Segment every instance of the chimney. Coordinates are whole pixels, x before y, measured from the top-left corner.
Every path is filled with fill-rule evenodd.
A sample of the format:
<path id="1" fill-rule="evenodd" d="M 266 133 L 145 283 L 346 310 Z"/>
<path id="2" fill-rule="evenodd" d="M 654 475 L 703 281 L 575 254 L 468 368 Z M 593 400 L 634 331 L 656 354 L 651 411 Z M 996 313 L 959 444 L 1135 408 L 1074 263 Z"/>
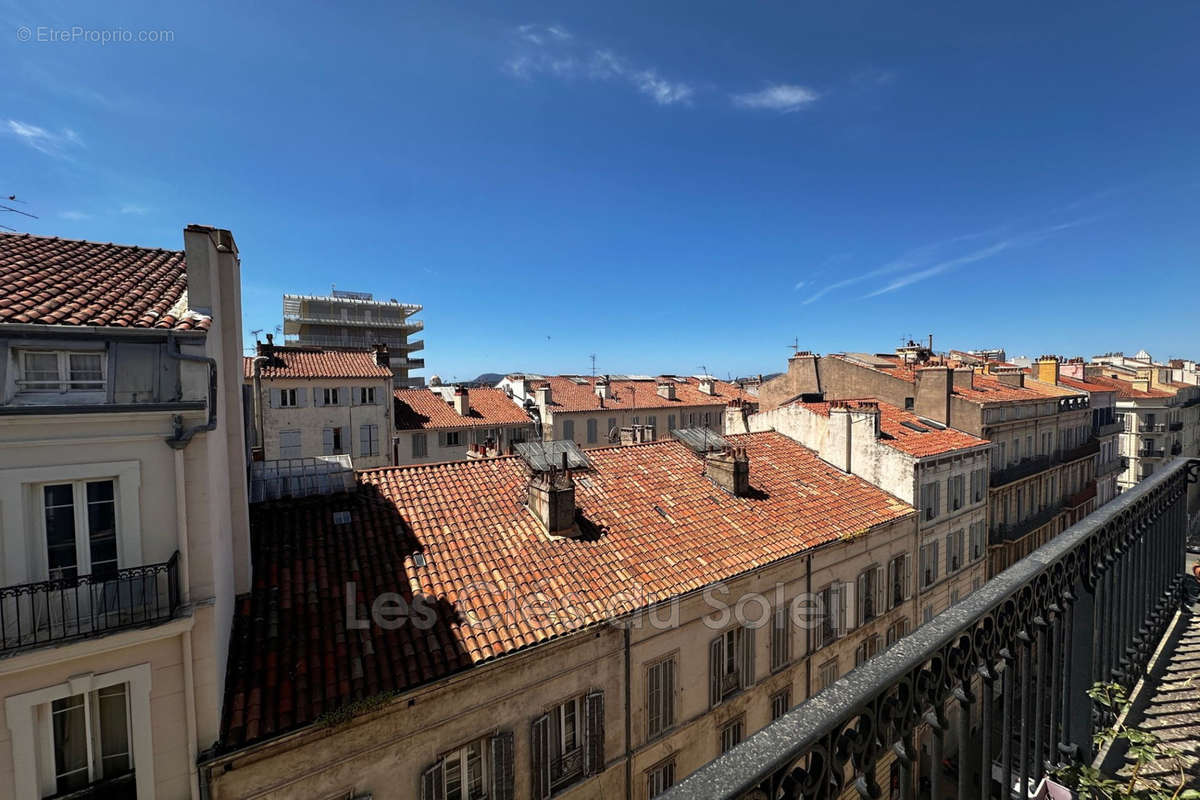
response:
<path id="1" fill-rule="evenodd" d="M 456 414 L 465 418 L 470 415 L 470 407 L 468 390 L 462 387 L 455 387 L 452 398 L 452 404 Z"/>
<path id="2" fill-rule="evenodd" d="M 1084 379 L 1089 379 L 1095 377 L 1102 377 L 1104 376 L 1102 364 L 1085 364 L 1083 370 L 1083 375 Z"/>
<path id="3" fill-rule="evenodd" d="M 564 452 L 562 469 L 536 473 L 531 478 L 529 483 L 528 502 L 529 509 L 545 531 L 552 536 L 573 536 L 579 531 L 575 523 L 575 488 L 573 479 L 566 468 L 567 456 Z"/>
<path id="4" fill-rule="evenodd" d="M 611 398 L 610 382 L 608 376 L 601 376 L 596 379 L 594 389 L 595 393 L 601 401 Z"/>
<path id="5" fill-rule="evenodd" d="M 378 343 L 373 346 L 376 366 L 390 367 L 390 362 L 388 348 L 386 344 L 382 343 Z"/>
<path id="6" fill-rule="evenodd" d="M 711 396 L 715 394 L 715 387 L 713 379 L 708 376 L 699 379 L 698 389 L 702 393 Z"/>
<path id="7" fill-rule="evenodd" d="M 552 396 L 551 387 L 548 385 L 538 387 L 535 391 L 536 404 L 540 407 L 545 407 L 550 405 L 552 401 Z"/>
<path id="8" fill-rule="evenodd" d="M 1136 390 L 1146 392 L 1150 391 L 1150 381 L 1148 377 L 1139 377 L 1131 381 L 1132 388 Z"/>
<path id="9" fill-rule="evenodd" d="M 650 426 L 639 424 L 620 428 L 620 441 L 621 445 L 626 445 L 643 443 L 653 441 L 654 428 Z"/>
<path id="10" fill-rule="evenodd" d="M 716 485 L 734 496 L 743 497 L 749 493 L 749 459 L 744 447 L 729 447 L 723 451 L 707 453 L 705 459 L 705 475 Z"/>
<path id="11" fill-rule="evenodd" d="M 266 333 L 266 345 L 259 345 L 259 354 L 271 361 L 273 361 L 275 356 L 275 346 L 273 340 L 273 333 Z"/>
<path id="12" fill-rule="evenodd" d="M 1060 373 L 1059 361 L 1057 357 L 1052 355 L 1044 355 L 1037 359 L 1034 365 L 1034 376 L 1037 380 L 1045 383 L 1058 385 Z"/>
<path id="13" fill-rule="evenodd" d="M 676 388 L 674 382 L 668 379 L 659 379 L 656 387 L 656 391 L 659 397 L 669 400 L 676 400 Z M 705 393 L 711 394 L 711 383 L 710 385 L 710 391 Z M 704 391 L 702 387 L 701 391 Z"/>
<path id="14" fill-rule="evenodd" d="M 953 389 L 964 389 L 968 390 L 973 389 L 973 381 L 974 369 L 970 367 L 961 367 L 953 369 Z"/>
<path id="15" fill-rule="evenodd" d="M 995 372 L 994 377 L 1001 383 L 1005 385 L 1020 388 L 1025 386 L 1025 372 L 1018 370 L 1009 372 Z"/>
<path id="16" fill-rule="evenodd" d="M 846 472 L 850 472 L 853 428 L 853 420 L 846 401 L 833 401 L 830 405 L 829 419 L 826 438 L 820 453 L 821 457 L 838 469 Z"/>
<path id="17" fill-rule="evenodd" d="M 914 413 L 946 425 L 950 425 L 950 400 L 953 383 L 950 367 L 944 366 L 931 366 L 915 370 L 915 381 Z"/>

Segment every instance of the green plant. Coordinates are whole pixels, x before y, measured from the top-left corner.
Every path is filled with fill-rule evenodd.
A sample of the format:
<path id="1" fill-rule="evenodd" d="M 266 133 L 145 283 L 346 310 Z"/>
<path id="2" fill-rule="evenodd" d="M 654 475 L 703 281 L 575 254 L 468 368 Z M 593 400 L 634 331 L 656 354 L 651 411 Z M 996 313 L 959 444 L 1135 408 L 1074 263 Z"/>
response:
<path id="1" fill-rule="evenodd" d="M 1097 683 L 1088 690 L 1088 696 L 1116 721 L 1111 725 L 1093 736 L 1097 749 L 1107 747 L 1120 740 L 1126 742 L 1128 758 L 1132 761 L 1132 767 L 1127 776 L 1106 774 L 1093 766 L 1081 764 L 1068 765 L 1056 771 L 1055 777 L 1073 789 L 1081 800 L 1200 800 L 1200 791 L 1185 788 L 1187 777 L 1183 751 L 1166 744 L 1154 733 L 1126 725 L 1121 718 L 1129 703 L 1128 692 L 1117 683 Z M 1149 778 L 1144 773 L 1151 764 L 1168 765 L 1172 771 L 1171 780 Z"/>

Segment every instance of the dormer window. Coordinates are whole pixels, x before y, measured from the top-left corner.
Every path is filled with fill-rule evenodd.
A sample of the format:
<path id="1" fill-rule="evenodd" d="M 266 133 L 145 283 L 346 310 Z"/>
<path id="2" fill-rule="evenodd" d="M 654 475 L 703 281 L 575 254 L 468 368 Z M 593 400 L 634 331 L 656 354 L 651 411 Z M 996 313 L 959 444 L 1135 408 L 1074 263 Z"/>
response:
<path id="1" fill-rule="evenodd" d="M 19 352 L 19 374 L 16 382 L 20 393 L 104 392 L 105 387 L 105 360 L 103 352 L 84 352 L 28 350 Z"/>

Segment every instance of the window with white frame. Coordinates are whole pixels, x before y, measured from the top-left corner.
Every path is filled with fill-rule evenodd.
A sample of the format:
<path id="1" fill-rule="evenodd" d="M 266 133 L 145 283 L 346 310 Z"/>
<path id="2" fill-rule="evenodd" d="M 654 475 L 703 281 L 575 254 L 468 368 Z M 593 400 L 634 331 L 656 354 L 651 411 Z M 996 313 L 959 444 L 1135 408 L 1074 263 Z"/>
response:
<path id="1" fill-rule="evenodd" d="M 817 631 L 817 648 L 824 647 L 833 643 L 843 632 L 846 627 L 844 623 L 845 616 L 844 599 L 845 593 L 838 584 L 831 584 L 818 592 L 818 607 L 817 611 L 820 616 L 820 624 Z"/>
<path id="2" fill-rule="evenodd" d="M 773 672 L 786 666 L 791 660 L 791 625 L 787 607 L 785 603 L 777 608 L 772 618 L 770 647 L 771 667 Z"/>
<path id="3" fill-rule="evenodd" d="M 298 393 L 296 388 L 287 388 L 278 390 L 279 394 L 278 406 L 281 408 L 292 408 L 298 406 Z"/>
<path id="4" fill-rule="evenodd" d="M 874 565 L 860 572 L 857 579 L 857 625 L 861 626 L 873 620 L 879 615 L 883 613 L 884 594 L 883 577 L 883 567 Z"/>
<path id="5" fill-rule="evenodd" d="M 359 387 L 359 405 L 372 405 L 376 404 L 376 391 L 375 387 Z"/>
<path id="6" fill-rule="evenodd" d="M 754 671 L 754 629 L 746 627 L 736 627 L 724 632 L 710 642 L 710 705 L 715 706 L 737 692 L 753 683 Z"/>
<path id="7" fill-rule="evenodd" d="M 534 721 L 532 728 L 533 766 L 532 797 L 542 800 L 584 776 L 594 774 L 604 767 L 604 730 L 603 691 L 596 690 L 560 702 L 551 707 L 548 712 Z"/>
<path id="8" fill-rule="evenodd" d="M 510 731 L 502 731 L 487 737 L 479 738 L 443 754 L 439 760 L 422 772 L 420 800 L 486 800 L 493 797 L 493 792 L 501 797 L 513 797 L 513 737 Z"/>
<path id="9" fill-rule="evenodd" d="M 46 545 L 48 576 L 51 580 L 72 579 L 87 574 L 100 577 L 114 576 L 118 570 L 117 519 L 114 479 L 105 479 L 46 484 L 41 487 L 42 513 Z"/>
<path id="10" fill-rule="evenodd" d="M 720 728 L 720 752 L 723 754 L 728 752 L 741 743 L 744 736 L 744 717 L 739 717 Z"/>
<path id="11" fill-rule="evenodd" d="M 839 668 L 838 659 L 835 657 L 821 664 L 818 670 L 817 692 L 827 688 L 837 681 L 839 677 Z"/>
<path id="12" fill-rule="evenodd" d="M 907 617 L 902 617 L 890 625 L 885 632 L 885 643 L 886 647 L 890 647 L 909 633 L 909 621 Z"/>
<path id="13" fill-rule="evenodd" d="M 103 351 L 77 352 L 67 351 L 19 350 L 17 386 L 19 392 L 101 392 L 105 390 L 106 372 L 106 360 Z"/>
<path id="14" fill-rule="evenodd" d="M 953 573 L 960 569 L 964 563 L 965 534 L 962 528 L 951 532 L 947 536 L 947 574 Z"/>
<path id="15" fill-rule="evenodd" d="M 855 659 L 856 657 L 855 665 L 859 666 L 872 658 L 880 652 L 880 637 L 877 633 L 867 637 L 861 642 L 856 650 Z"/>
<path id="16" fill-rule="evenodd" d="M 130 773 L 133 767 L 131 748 L 130 719 L 127 688 L 124 683 L 85 693 L 72 695 L 52 701 L 50 709 L 50 726 L 54 761 L 53 765 L 56 793 L 61 794 L 81 790 L 100 781 L 108 781 Z"/>
<path id="17" fill-rule="evenodd" d="M 896 608 L 911 597 L 911 563 L 909 554 L 905 553 L 893 557 L 888 564 L 888 586 L 887 590 L 888 608 Z"/>
<path id="18" fill-rule="evenodd" d="M 654 738 L 673 726 L 675 721 L 674 708 L 676 673 L 676 660 L 673 655 L 647 666 L 646 674 L 647 738 Z"/>
<path id="19" fill-rule="evenodd" d="M 661 795 L 674 785 L 675 779 L 675 760 L 672 758 L 658 764 L 647 771 L 647 797 L 652 799 Z"/>
<path id="20" fill-rule="evenodd" d="M 986 529 L 984 521 L 972 522 L 969 527 L 970 545 L 970 560 L 973 562 L 983 557 L 986 551 Z"/>
<path id="21" fill-rule="evenodd" d="M 940 485 L 936 482 L 931 482 L 923 485 L 920 490 L 922 514 L 922 519 L 927 521 L 937 518 L 939 511 L 939 505 Z"/>
<path id="22" fill-rule="evenodd" d="M 950 511 L 955 511 L 963 507 L 966 501 L 965 488 L 965 476 L 961 475 L 952 475 L 948 481 L 948 488 Z"/>
<path id="23" fill-rule="evenodd" d="M 448 800 L 482 800 L 487 797 L 484 777 L 486 773 L 486 752 L 483 739 L 479 739 L 442 757 L 443 769 L 444 797 Z"/>
<path id="24" fill-rule="evenodd" d="M 379 426 L 375 424 L 360 425 L 360 456 L 375 456 L 379 455 Z"/>
<path id="25" fill-rule="evenodd" d="M 334 406 L 339 405 L 339 388 L 324 388 L 322 391 L 322 395 L 323 405 L 330 406 Z"/>
<path id="26" fill-rule="evenodd" d="M 923 544 L 919 552 L 919 573 L 922 588 L 928 588 L 938 581 L 939 552 L 939 543 L 936 539 Z"/>

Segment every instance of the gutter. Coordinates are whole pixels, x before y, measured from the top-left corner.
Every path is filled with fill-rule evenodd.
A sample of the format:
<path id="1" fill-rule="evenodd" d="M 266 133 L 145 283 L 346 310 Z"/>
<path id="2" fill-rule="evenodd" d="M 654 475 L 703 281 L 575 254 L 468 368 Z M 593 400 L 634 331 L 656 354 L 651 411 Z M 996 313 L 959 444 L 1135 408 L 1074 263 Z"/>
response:
<path id="1" fill-rule="evenodd" d="M 269 360 L 266 356 L 255 356 L 252 362 L 253 366 L 252 382 L 254 391 L 254 406 L 257 446 L 265 450 L 264 435 L 265 437 L 262 396 L 262 383 L 261 366 Z"/>
<path id="2" fill-rule="evenodd" d="M 169 447 L 182 450 L 196 433 L 213 431 L 217 425 L 217 361 L 214 357 L 192 355 L 183 353 L 175 338 L 175 333 L 172 331 L 167 334 L 167 354 L 170 359 L 207 364 L 209 373 L 208 406 L 209 413 L 207 422 L 184 430 L 181 415 L 176 415 L 173 419 L 174 431 L 166 441 Z"/>
<path id="3" fill-rule="evenodd" d="M 102 338 L 108 340 L 170 340 L 172 336 L 203 341 L 207 335 L 207 331 L 193 329 L 184 331 L 158 328 L 132 328 L 108 326 L 29 324 L 31 323 L 3 323 L 3 334 L 20 334 L 32 336 L 47 336 L 57 338 Z"/>

